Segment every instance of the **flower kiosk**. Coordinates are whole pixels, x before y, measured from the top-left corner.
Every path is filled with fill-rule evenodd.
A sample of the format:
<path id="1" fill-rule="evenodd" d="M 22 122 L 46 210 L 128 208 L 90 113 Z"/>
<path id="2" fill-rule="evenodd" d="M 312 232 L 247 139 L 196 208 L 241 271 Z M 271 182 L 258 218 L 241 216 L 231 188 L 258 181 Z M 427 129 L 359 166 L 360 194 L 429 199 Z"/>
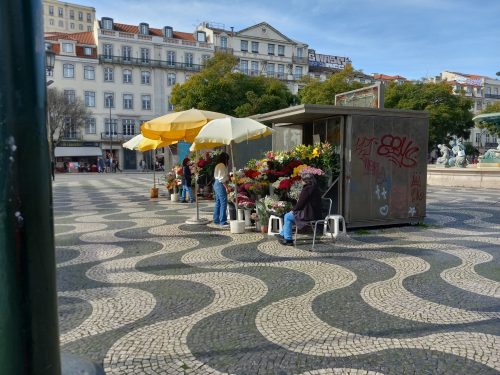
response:
<path id="1" fill-rule="evenodd" d="M 271 201 L 293 202 L 300 190 L 300 173 L 305 169 L 316 175 L 321 187 L 334 202 L 332 212 L 343 216 L 348 227 L 359 227 L 404 224 L 415 224 L 423 221 L 426 213 L 426 186 L 428 127 L 429 119 L 427 113 L 418 111 L 348 107 L 325 105 L 301 105 L 254 116 L 257 120 L 273 126 L 272 152 L 268 153 L 266 159 L 249 163 L 243 175 L 237 177 L 247 193 L 259 188 L 259 184 L 267 182 L 277 198 L 268 198 L 264 205 L 274 210 L 281 205 Z"/>

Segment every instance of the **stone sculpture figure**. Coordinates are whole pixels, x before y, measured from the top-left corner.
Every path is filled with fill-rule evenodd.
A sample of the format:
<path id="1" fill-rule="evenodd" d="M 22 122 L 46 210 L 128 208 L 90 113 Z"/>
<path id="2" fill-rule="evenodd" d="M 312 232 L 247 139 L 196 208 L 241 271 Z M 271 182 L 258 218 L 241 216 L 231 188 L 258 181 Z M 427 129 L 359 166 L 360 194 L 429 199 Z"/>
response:
<path id="1" fill-rule="evenodd" d="M 491 162 L 500 163 L 500 143 L 496 149 L 488 149 L 485 153 L 484 155 L 478 157 L 480 163 L 483 162 Z"/>
<path id="2" fill-rule="evenodd" d="M 436 164 L 443 165 L 446 167 L 450 166 L 449 165 L 450 153 L 451 151 L 446 145 L 442 144 L 438 144 L 438 148 L 441 154 L 441 157 L 437 158 L 436 163 Z"/>
<path id="3" fill-rule="evenodd" d="M 466 157 L 465 148 L 461 141 L 462 140 L 456 140 L 455 142 L 451 141 L 450 144 L 452 147 L 452 151 L 454 155 L 449 161 L 450 167 L 453 166 L 465 168 L 467 165 L 467 161 Z"/>

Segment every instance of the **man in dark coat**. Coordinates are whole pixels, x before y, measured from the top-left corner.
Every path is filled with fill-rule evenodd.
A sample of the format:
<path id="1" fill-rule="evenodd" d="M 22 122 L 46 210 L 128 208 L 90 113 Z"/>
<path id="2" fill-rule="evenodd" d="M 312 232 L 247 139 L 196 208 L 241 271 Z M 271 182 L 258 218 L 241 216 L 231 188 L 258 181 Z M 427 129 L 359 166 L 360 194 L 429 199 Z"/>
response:
<path id="1" fill-rule="evenodd" d="M 321 193 L 316 182 L 314 175 L 310 174 L 304 174 L 302 177 L 304 184 L 297 203 L 293 209 L 284 216 L 284 226 L 282 231 L 280 234 L 283 239 L 281 243 L 288 246 L 293 246 L 293 224 L 295 224 L 300 230 L 308 225 L 309 221 L 322 219 L 321 200 Z"/>

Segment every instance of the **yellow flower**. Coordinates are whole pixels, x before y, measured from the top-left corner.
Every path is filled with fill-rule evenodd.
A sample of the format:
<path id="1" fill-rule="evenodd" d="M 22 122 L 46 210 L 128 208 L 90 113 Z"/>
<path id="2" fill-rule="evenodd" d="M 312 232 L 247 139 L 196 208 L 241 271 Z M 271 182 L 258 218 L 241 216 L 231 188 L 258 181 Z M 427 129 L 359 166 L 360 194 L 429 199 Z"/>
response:
<path id="1" fill-rule="evenodd" d="M 312 157 L 316 157 L 319 156 L 319 151 L 317 147 L 315 148 L 314 149 L 312 153 Z"/>
<path id="2" fill-rule="evenodd" d="M 292 176 L 294 177 L 300 174 L 300 172 L 303 168 L 307 166 L 308 165 L 303 164 L 301 165 L 300 165 L 294 168 Z"/>

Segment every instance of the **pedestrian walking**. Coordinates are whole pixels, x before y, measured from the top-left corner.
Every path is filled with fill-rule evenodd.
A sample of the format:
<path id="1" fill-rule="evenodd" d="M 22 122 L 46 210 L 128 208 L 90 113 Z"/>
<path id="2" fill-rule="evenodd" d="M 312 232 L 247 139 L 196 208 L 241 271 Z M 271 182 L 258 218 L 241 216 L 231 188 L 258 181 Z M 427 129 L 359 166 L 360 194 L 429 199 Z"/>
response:
<path id="1" fill-rule="evenodd" d="M 114 167 L 116 173 L 117 169 L 121 174 L 122 170 L 119 167 L 119 160 L 117 159 L 115 160 L 114 161 Z"/>
<path id="2" fill-rule="evenodd" d="M 102 157 L 98 157 L 97 164 L 98 169 L 98 173 L 103 173 L 104 171 L 105 166 L 104 163 L 104 159 L 103 161 Z"/>

